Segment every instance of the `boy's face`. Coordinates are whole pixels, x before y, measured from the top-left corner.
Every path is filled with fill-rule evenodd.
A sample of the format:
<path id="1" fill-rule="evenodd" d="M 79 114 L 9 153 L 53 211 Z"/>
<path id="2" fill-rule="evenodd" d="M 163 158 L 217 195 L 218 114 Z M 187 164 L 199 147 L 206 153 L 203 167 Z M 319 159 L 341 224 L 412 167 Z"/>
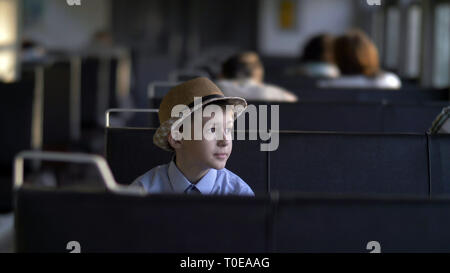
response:
<path id="1" fill-rule="evenodd" d="M 209 168 L 220 169 L 224 168 L 229 157 L 232 151 L 232 132 L 234 120 L 233 117 L 233 111 L 225 111 L 225 108 L 222 115 L 212 115 L 212 117 L 203 117 L 202 124 L 203 134 L 201 140 L 194 140 L 193 133 L 192 133 L 191 140 L 181 140 L 181 147 L 177 151 L 177 156 L 180 151 L 183 158 L 190 160 L 200 168 Z M 194 131 L 194 126 L 192 126 L 192 131 Z"/>

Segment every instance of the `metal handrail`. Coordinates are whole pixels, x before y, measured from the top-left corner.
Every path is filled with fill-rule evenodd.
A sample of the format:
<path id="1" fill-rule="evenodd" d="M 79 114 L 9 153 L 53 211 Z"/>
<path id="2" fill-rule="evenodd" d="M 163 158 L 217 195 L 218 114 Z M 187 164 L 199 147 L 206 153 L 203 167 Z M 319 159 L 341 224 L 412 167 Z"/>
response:
<path id="1" fill-rule="evenodd" d="M 136 113 L 143 112 L 154 113 L 158 113 L 159 111 L 159 109 L 146 109 L 128 108 L 129 109 L 123 108 L 111 108 L 113 109 L 108 109 L 105 114 L 106 123 L 105 121 L 105 123 L 107 128 L 110 127 L 110 113 L 115 112 L 132 112 Z"/>
<path id="2" fill-rule="evenodd" d="M 115 193 L 125 194 L 144 194 L 140 189 L 121 185 L 116 182 L 112 173 L 105 159 L 99 155 L 95 155 L 79 153 L 66 153 L 56 152 L 34 151 L 23 151 L 16 155 L 14 162 L 14 189 L 17 190 L 21 188 L 24 182 L 24 160 L 39 160 L 74 163 L 92 164 L 96 166 L 99 171 L 103 181 L 107 189 L 108 190 Z"/>

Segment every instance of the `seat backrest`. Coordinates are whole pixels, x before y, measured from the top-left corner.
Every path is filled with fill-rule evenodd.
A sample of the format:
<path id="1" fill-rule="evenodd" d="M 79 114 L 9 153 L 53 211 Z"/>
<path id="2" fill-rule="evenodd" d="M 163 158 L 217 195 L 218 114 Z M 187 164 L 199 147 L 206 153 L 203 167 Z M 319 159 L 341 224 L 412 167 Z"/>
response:
<path id="1" fill-rule="evenodd" d="M 383 132 L 388 132 L 420 133 L 425 133 L 430 128 L 433 121 L 438 115 L 444 107 L 450 104 L 446 102 L 439 103 L 406 104 L 388 104 L 383 107 Z"/>
<path id="2" fill-rule="evenodd" d="M 138 177 L 156 166 L 169 163 L 173 155 L 172 153 L 164 151 L 153 144 L 153 136 L 157 129 L 129 128 L 106 128 L 106 157 L 112 171 L 117 181 L 123 184 L 129 184 Z M 255 193 L 266 193 L 268 189 L 268 159 L 267 152 L 260 152 L 260 141 L 243 140 L 243 141 L 233 141 L 233 152 L 228 160 L 226 168 L 239 176 L 252 188 Z"/>
<path id="3" fill-rule="evenodd" d="M 60 61 L 44 69 L 44 108 L 43 131 L 43 141 L 44 149 L 52 150 L 67 147 L 71 140 L 71 128 L 70 111 L 74 104 L 71 100 L 71 71 L 70 62 L 66 61 Z"/>
<path id="4" fill-rule="evenodd" d="M 387 134 L 358 134 L 328 133 L 281 132 L 278 150 L 271 152 L 260 152 L 261 141 L 234 141 L 233 153 L 227 163 L 227 168 L 238 175 L 251 186 L 254 191 L 261 194 L 276 190 L 285 191 L 384 194 L 405 194 L 429 196 L 428 158 L 427 139 L 425 135 Z M 154 145 L 152 141 L 155 129 L 107 128 L 106 157 L 118 182 L 124 184 L 128 184 L 155 166 L 166 164 L 170 161 L 172 154 L 164 151 Z"/>
<path id="5" fill-rule="evenodd" d="M 32 115 L 34 95 L 34 72 L 26 73 L 23 79 L 19 82 L 7 84 L 3 83 L 0 83 L 0 112 L 0 127 L 2 128 L 2 132 L 0 135 L 0 142 L 2 145 L 2 150 L 0 154 L 0 168 L 5 168 L 12 169 L 12 161 L 14 157 L 19 151 L 29 149 L 31 146 L 32 120 Z"/>
<path id="6" fill-rule="evenodd" d="M 319 89 L 301 89 L 294 91 L 298 96 L 300 100 L 307 101 L 315 101 L 319 100 L 326 101 L 357 102 L 378 102 L 385 101 L 402 103 L 407 102 L 417 102 L 419 103 L 425 101 L 449 101 L 449 94 L 448 90 L 433 89 L 415 90 L 394 90 L 372 89 L 329 89 L 321 88 Z"/>
<path id="7" fill-rule="evenodd" d="M 349 103 L 317 102 L 310 102 L 308 103 L 286 104 L 280 104 L 280 130 L 322 131 L 355 132 L 382 132 L 382 105 L 375 103 L 359 103 L 361 104 Z"/>
<path id="8" fill-rule="evenodd" d="M 21 81 L 14 83 L 0 83 L 0 127 L 2 131 L 0 134 L 0 142 L 2 145 L 0 155 L 0 212 L 9 212 L 12 208 L 12 185 L 13 157 L 20 151 L 30 149 L 32 144 L 32 130 L 34 91 L 34 71 L 23 71 Z"/>
<path id="9" fill-rule="evenodd" d="M 337 198 L 333 199 L 296 197 L 286 198 L 281 197 L 273 217 L 274 225 L 274 239 L 273 252 L 352 252 L 369 253 L 373 249 L 368 242 L 375 241 L 374 245 L 379 244 L 381 252 L 450 252 L 450 218 L 446 216 L 450 213 L 450 200 L 404 200 L 397 198 L 382 199 L 352 198 Z"/>
<path id="10" fill-rule="evenodd" d="M 406 103 L 387 104 L 379 102 L 367 102 L 359 103 L 319 101 L 313 102 L 285 103 L 276 103 L 274 102 L 270 104 L 262 102 L 248 101 L 249 105 L 253 105 L 258 109 L 262 106 L 268 106 L 268 127 L 271 127 L 271 114 L 270 109 L 277 105 L 279 108 L 279 130 L 311 131 L 341 132 L 404 133 L 424 133 L 430 128 L 433 121 L 443 108 L 448 105 L 448 102 L 420 103 Z"/>
<path id="11" fill-rule="evenodd" d="M 270 162 L 270 190 L 313 192 L 409 194 L 428 196 L 429 188 L 427 140 L 425 135 L 387 134 L 361 134 L 292 132 L 280 134 L 279 149 L 269 154 Z"/>
<path id="12" fill-rule="evenodd" d="M 17 207 L 15 217 L 16 242 L 17 252 L 70 252 L 71 248 L 66 249 L 67 244 L 72 241 L 79 242 L 80 252 L 144 252 L 165 253 L 169 252 L 184 253 L 206 253 L 217 252 L 222 253 L 267 252 L 268 223 L 267 214 L 269 203 L 267 199 L 230 196 L 222 197 L 170 195 L 153 195 L 144 197 L 119 195 L 99 192 L 79 192 L 22 188 L 17 193 Z"/>
<path id="13" fill-rule="evenodd" d="M 430 182 L 431 180 L 431 195 L 450 195 L 450 135 L 432 135 L 428 136 L 429 140 Z"/>
<path id="14" fill-rule="evenodd" d="M 173 153 L 165 152 L 153 144 L 153 136 L 156 130 L 154 129 L 130 128 L 106 128 L 106 158 L 117 182 L 123 184 L 129 184 L 138 177 L 156 166 L 168 163 L 171 159 Z"/>
<path id="15" fill-rule="evenodd" d="M 367 253 L 373 250 L 372 243 L 381 252 L 450 252 L 450 220 L 447 216 L 450 212 L 450 199 L 428 199 L 388 197 L 375 199 L 366 197 L 342 196 L 281 195 L 271 200 L 267 197 L 254 198 L 231 196 L 156 195 L 140 196 L 121 195 L 103 192 L 43 189 L 24 186 L 16 191 L 15 232 L 17 252 L 71 252 L 70 242 L 77 244 L 80 252 L 119 252 L 184 253 L 254 253 L 277 252 L 360 252 Z"/>

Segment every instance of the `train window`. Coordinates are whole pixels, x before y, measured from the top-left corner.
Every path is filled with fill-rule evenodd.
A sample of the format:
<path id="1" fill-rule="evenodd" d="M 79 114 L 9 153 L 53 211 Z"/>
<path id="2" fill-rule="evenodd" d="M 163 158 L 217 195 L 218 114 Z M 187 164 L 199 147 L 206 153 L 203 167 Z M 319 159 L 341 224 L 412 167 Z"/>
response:
<path id="1" fill-rule="evenodd" d="M 416 78 L 419 76 L 420 70 L 421 31 L 422 17 L 422 11 L 420 7 L 416 5 L 409 7 L 407 14 L 407 37 L 406 60 L 405 73 L 407 77 L 412 78 Z"/>
<path id="2" fill-rule="evenodd" d="M 435 56 L 434 54 L 433 84 L 437 87 L 444 87 L 449 85 L 450 65 L 450 31 L 449 33 L 450 25 L 450 3 L 441 3 L 436 6 L 435 15 L 435 33 L 434 48 Z"/>
<path id="3" fill-rule="evenodd" d="M 17 76 L 17 71 L 16 67 L 18 63 L 17 59 L 18 41 L 18 1 L 8 0 L 0 0 L 0 81 L 10 82 L 14 80 Z"/>
<path id="4" fill-rule="evenodd" d="M 385 58 L 385 63 L 388 68 L 393 69 L 397 68 L 398 62 L 399 37 L 400 35 L 400 13 L 398 8 L 394 6 L 387 8 L 387 25 L 386 34 L 387 36 Z"/>
<path id="5" fill-rule="evenodd" d="M 384 15 L 383 10 L 378 10 L 378 11 L 374 13 L 373 17 L 372 32 L 372 36 L 375 43 L 378 49 L 380 58 L 382 60 L 384 60 L 383 55 L 384 57 L 384 19 L 385 13 Z"/>

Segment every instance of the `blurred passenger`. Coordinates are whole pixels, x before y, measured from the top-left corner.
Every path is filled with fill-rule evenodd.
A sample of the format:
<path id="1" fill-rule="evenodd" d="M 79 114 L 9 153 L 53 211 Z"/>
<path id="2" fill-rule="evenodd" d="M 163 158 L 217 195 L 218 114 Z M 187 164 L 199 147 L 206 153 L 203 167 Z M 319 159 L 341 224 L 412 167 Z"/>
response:
<path id="1" fill-rule="evenodd" d="M 310 40 L 307 43 L 300 58 L 300 64 L 296 67 L 290 68 L 287 72 L 288 75 L 298 75 L 310 77 L 321 78 L 335 78 L 339 76 L 339 71 L 334 62 L 333 45 L 333 37 L 328 34 L 322 34 L 315 36 Z"/>
<path id="2" fill-rule="evenodd" d="M 102 63 L 107 65 L 100 67 L 108 69 L 109 63 L 112 60 L 116 60 L 115 79 L 116 88 L 115 93 L 115 100 L 114 102 L 118 108 L 134 108 L 135 103 L 131 94 L 131 90 L 133 87 L 134 81 L 133 83 L 134 75 L 132 69 L 131 53 L 128 49 L 120 45 L 116 44 L 113 34 L 108 30 L 103 29 L 97 31 L 92 35 L 91 39 L 84 49 L 84 53 L 88 56 L 101 59 Z M 133 117 L 133 113 L 129 112 L 123 112 L 110 118 L 112 124 L 116 126 L 126 126 L 127 122 Z M 108 105 L 108 109 L 112 107 L 112 105 Z"/>
<path id="3" fill-rule="evenodd" d="M 223 92 L 226 96 L 237 97 L 242 97 L 249 100 L 268 101 L 278 101 L 293 102 L 297 101 L 297 97 L 293 94 L 286 90 L 276 86 L 263 83 L 264 73 L 264 69 L 258 55 L 253 52 L 243 52 L 230 57 L 222 66 L 221 79 L 217 81 L 217 85 L 221 88 Z"/>
<path id="4" fill-rule="evenodd" d="M 47 51 L 44 46 L 41 45 L 35 41 L 26 39 L 25 38 L 22 42 L 21 49 L 21 61 L 24 62 L 28 63 L 37 62 L 41 62 L 45 60 L 47 56 Z"/>
<path id="5" fill-rule="evenodd" d="M 398 89 L 401 87 L 401 81 L 395 74 L 388 72 L 380 71 L 378 51 L 376 47 L 373 43 L 362 31 L 355 30 L 347 33 L 337 38 L 334 42 L 334 56 L 337 65 L 341 73 L 341 77 L 330 80 L 324 80 L 319 83 L 319 87 L 357 88 L 375 88 Z"/>

